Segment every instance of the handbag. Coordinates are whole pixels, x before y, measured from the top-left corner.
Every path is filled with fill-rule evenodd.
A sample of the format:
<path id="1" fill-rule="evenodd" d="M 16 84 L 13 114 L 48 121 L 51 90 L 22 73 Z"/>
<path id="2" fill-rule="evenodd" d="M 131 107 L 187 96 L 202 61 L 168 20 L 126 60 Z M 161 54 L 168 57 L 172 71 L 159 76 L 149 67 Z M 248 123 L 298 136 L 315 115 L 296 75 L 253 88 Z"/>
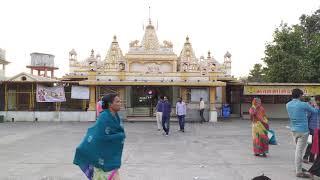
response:
<path id="1" fill-rule="evenodd" d="M 275 132 L 274 131 L 269 129 L 268 132 L 269 144 L 272 145 L 277 145 L 276 137 L 275 136 Z"/>

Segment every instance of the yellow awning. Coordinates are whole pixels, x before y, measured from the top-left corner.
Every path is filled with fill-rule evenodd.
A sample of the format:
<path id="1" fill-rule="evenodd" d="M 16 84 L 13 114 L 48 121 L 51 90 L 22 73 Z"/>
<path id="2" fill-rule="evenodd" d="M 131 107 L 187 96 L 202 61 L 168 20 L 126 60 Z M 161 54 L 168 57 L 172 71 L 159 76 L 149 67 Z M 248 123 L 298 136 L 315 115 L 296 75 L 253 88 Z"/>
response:
<path id="1" fill-rule="evenodd" d="M 219 81 L 207 82 L 183 82 L 148 82 L 134 81 L 136 82 L 130 81 L 101 81 L 91 80 L 87 80 L 85 81 L 81 81 L 80 80 L 79 85 L 108 85 L 113 86 L 111 85 L 122 86 L 139 86 L 143 85 L 148 86 L 199 86 L 204 87 L 215 86 L 217 87 L 226 86 L 226 83 L 224 82 Z"/>
<path id="2" fill-rule="evenodd" d="M 244 95 L 291 95 L 293 89 L 297 88 L 301 89 L 304 93 L 306 95 L 312 96 L 316 95 L 320 95 L 320 86 L 314 85 L 308 85 L 310 86 L 305 85 L 299 86 L 300 85 L 290 86 L 291 85 L 285 86 L 270 86 L 272 85 L 266 86 L 257 86 L 248 85 L 244 86 Z"/>

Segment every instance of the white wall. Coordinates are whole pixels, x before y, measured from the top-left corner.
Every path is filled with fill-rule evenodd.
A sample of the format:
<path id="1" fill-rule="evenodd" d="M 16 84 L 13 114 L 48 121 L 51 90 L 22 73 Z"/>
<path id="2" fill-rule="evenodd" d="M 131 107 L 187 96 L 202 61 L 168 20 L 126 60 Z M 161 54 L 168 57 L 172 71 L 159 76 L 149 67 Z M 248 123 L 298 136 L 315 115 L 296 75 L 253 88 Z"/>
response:
<path id="1" fill-rule="evenodd" d="M 53 111 L 47 112 L 38 112 L 40 111 L 35 112 L 25 111 L 10 111 L 4 112 L 6 111 L 0 111 L 0 115 L 4 115 L 5 117 L 5 121 L 12 121 L 12 118 L 14 118 L 14 121 L 34 121 L 36 117 L 37 119 L 38 117 L 38 121 L 95 121 L 96 118 L 95 111 L 79 112 L 51 112 Z"/>

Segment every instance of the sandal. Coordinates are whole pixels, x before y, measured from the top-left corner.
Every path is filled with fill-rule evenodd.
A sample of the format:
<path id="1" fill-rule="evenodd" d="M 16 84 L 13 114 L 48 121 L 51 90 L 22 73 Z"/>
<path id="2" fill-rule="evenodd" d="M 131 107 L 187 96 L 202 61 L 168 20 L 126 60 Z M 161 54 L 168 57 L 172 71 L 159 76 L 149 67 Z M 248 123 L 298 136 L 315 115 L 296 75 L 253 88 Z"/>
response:
<path id="1" fill-rule="evenodd" d="M 311 178 L 312 176 L 308 174 L 301 172 L 303 173 L 298 173 L 297 172 L 296 177 L 305 178 Z"/>
<path id="2" fill-rule="evenodd" d="M 266 157 L 268 156 L 264 153 L 263 152 L 262 157 Z"/>

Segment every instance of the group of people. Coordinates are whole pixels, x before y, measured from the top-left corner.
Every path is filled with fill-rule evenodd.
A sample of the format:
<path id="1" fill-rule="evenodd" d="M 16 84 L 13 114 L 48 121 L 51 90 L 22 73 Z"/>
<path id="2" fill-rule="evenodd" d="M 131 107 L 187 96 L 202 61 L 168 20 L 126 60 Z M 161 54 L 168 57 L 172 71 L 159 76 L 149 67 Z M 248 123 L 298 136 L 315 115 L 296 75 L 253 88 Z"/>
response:
<path id="1" fill-rule="evenodd" d="M 170 102 L 169 102 L 167 97 L 165 96 L 160 96 L 160 98 L 156 106 L 156 118 L 158 130 L 160 132 L 161 128 L 164 130 L 164 134 L 168 137 L 170 124 L 171 107 Z M 185 119 L 187 111 L 187 105 L 183 100 L 181 97 L 179 97 L 176 104 L 176 110 L 175 112 L 177 116 L 180 128 L 179 131 L 184 132 L 185 132 Z M 200 118 L 200 123 L 207 122 L 205 118 L 204 117 L 205 103 L 203 99 L 204 98 L 200 98 L 199 106 Z"/>
<path id="2" fill-rule="evenodd" d="M 162 130 L 163 129 L 165 135 L 168 136 L 169 134 L 170 123 L 171 109 L 171 105 L 166 96 L 161 96 L 156 106 L 156 116 L 158 131 L 160 131 L 162 126 Z M 184 132 L 185 119 L 187 109 L 186 104 L 182 99 L 183 98 L 178 98 L 178 101 L 176 105 L 176 114 L 179 120 L 180 131 L 183 132 Z"/>
<path id="3" fill-rule="evenodd" d="M 304 102 L 301 100 L 303 95 L 303 91 L 299 89 L 294 89 L 292 92 L 292 100 L 286 104 L 287 109 L 290 121 L 291 129 L 295 143 L 296 143 L 295 159 L 296 175 L 297 177 L 306 178 L 312 178 L 312 175 L 316 175 L 319 176 L 320 172 L 320 167 L 318 163 L 314 163 L 314 164 L 309 170 L 309 175 L 302 167 L 303 159 L 303 155 L 306 149 L 307 142 L 309 134 L 314 135 L 313 139 L 317 140 L 313 143 L 314 149 L 319 149 L 319 145 L 317 134 L 318 136 L 320 110 L 318 105 L 315 100 L 310 102 Z M 313 153 L 319 156 L 319 152 L 315 151 Z M 317 161 L 320 161 L 320 160 L 317 156 Z M 308 152 L 310 149 L 306 151 Z M 319 98 L 318 101 L 319 104 Z"/>
<path id="4" fill-rule="evenodd" d="M 320 111 L 319 107 L 320 103 L 320 97 L 312 98 L 311 101 L 307 102 L 302 101 L 303 95 L 303 91 L 299 89 L 292 89 L 292 100 L 286 104 L 286 107 L 290 121 L 290 127 L 294 141 L 296 145 L 295 156 L 295 165 L 296 177 L 305 178 L 311 178 L 315 175 L 320 176 L 320 140 L 319 142 L 320 134 Z M 270 132 L 268 121 L 265 110 L 263 107 L 259 98 L 253 98 L 252 105 L 249 111 L 252 123 L 253 150 L 254 156 L 266 157 L 269 150 L 269 146 L 270 140 L 268 136 Z M 309 163 L 313 163 L 313 165 L 308 171 L 302 167 L 303 162 Z M 312 141 L 306 149 L 309 134 Z M 317 156 L 316 160 L 315 160 L 315 155 Z M 303 157 L 304 151 L 305 155 Z"/>

